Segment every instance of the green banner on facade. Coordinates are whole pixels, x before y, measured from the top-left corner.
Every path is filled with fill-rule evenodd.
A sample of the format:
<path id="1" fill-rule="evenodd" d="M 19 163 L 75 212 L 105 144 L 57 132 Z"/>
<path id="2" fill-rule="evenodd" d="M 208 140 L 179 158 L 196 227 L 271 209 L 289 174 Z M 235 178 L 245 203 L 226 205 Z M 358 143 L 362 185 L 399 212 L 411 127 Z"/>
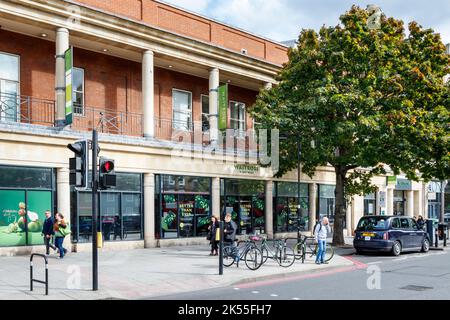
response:
<path id="1" fill-rule="evenodd" d="M 390 185 L 396 185 L 397 183 L 397 177 L 395 176 L 388 176 L 387 179 L 387 183 L 388 187 Z"/>
<path id="2" fill-rule="evenodd" d="M 228 83 L 218 87 L 218 129 L 221 130 L 225 130 L 227 129 L 228 107 Z"/>
<path id="3" fill-rule="evenodd" d="M 65 103 L 66 101 L 65 108 L 65 115 L 66 125 L 72 124 L 73 120 L 73 110 L 72 87 L 73 64 L 73 48 L 69 48 L 64 54 L 65 58 Z"/>

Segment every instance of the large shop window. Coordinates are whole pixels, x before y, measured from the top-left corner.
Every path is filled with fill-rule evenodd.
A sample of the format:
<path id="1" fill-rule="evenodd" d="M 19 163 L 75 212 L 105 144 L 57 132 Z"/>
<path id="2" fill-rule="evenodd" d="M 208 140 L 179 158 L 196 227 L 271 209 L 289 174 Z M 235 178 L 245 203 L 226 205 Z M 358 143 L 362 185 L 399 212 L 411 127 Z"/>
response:
<path id="1" fill-rule="evenodd" d="M 104 241 L 143 240 L 143 226 L 142 182 L 142 175 L 131 173 L 117 173 L 117 187 L 100 193 L 99 229 L 102 233 Z M 73 238 L 74 242 L 87 242 L 91 241 L 92 233 L 92 196 L 90 192 L 81 192 L 73 191 L 72 203 L 74 204 L 72 213 L 73 229 Z"/>
<path id="2" fill-rule="evenodd" d="M 45 217 L 45 211 L 49 210 L 54 213 L 56 208 L 55 203 L 55 174 L 53 169 L 41 168 L 10 167 L 0 166 L 0 247 L 32 245 L 39 245 L 43 244 L 43 239 L 41 235 L 42 228 Z"/>
<path id="3" fill-rule="evenodd" d="M 155 177 L 156 185 L 155 206 L 156 220 L 158 227 L 155 231 L 157 239 L 200 237 L 206 237 L 210 221 L 211 211 L 211 179 L 202 177 L 163 175 L 158 175 Z"/>
<path id="4" fill-rule="evenodd" d="M 192 94 L 191 92 L 173 89 L 172 93 L 173 97 L 173 129 L 181 130 L 186 131 L 191 131 L 192 127 Z"/>
<path id="5" fill-rule="evenodd" d="M 318 185 L 319 191 L 319 208 L 318 206 L 319 211 L 318 218 L 321 219 L 324 217 L 329 217 L 330 223 L 334 223 L 335 203 L 335 185 Z"/>
<path id="6" fill-rule="evenodd" d="M 221 201 L 222 213 L 223 217 L 227 213 L 231 213 L 233 221 L 237 222 L 238 228 L 238 234 L 248 234 L 258 231 L 256 232 L 265 233 L 265 188 L 264 181 L 224 179 L 221 182 L 221 190 L 222 194 Z"/>
<path id="7" fill-rule="evenodd" d="M 300 216 L 297 211 L 299 202 L 298 193 L 298 183 L 284 182 L 276 182 L 274 185 L 274 225 L 275 232 L 292 232 L 297 231 L 299 227 L 301 231 L 307 231 L 309 227 L 309 192 L 308 184 L 300 184 Z"/>
<path id="8" fill-rule="evenodd" d="M 19 75 L 20 65 L 19 56 L 0 52 L 0 121 L 5 121 L 16 122 L 20 121 L 20 107 L 19 94 L 20 82 Z"/>

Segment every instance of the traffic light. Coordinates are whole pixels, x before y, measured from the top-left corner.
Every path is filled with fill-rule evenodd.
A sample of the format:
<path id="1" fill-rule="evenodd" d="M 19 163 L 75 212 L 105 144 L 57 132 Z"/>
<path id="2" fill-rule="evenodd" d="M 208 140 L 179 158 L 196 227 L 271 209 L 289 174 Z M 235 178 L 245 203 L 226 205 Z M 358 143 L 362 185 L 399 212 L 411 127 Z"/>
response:
<path id="1" fill-rule="evenodd" d="M 74 152 L 75 156 L 74 158 L 70 158 L 69 162 L 69 166 L 70 172 L 69 181 L 70 185 L 80 188 L 88 188 L 89 159 L 88 154 L 89 156 L 89 145 L 88 140 L 81 140 L 67 146 L 70 150 Z"/>
<path id="2" fill-rule="evenodd" d="M 116 187 L 116 182 L 115 165 L 114 160 L 109 159 L 101 157 L 99 163 L 99 187 L 102 189 L 107 189 L 112 187 Z"/>

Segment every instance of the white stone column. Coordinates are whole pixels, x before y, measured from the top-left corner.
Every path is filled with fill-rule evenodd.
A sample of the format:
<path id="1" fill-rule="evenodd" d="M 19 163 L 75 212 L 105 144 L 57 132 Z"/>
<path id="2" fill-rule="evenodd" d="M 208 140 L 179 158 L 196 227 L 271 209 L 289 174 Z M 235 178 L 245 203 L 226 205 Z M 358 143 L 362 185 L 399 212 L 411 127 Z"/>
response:
<path id="1" fill-rule="evenodd" d="M 142 105 L 143 115 L 144 137 L 154 138 L 154 54 L 151 50 L 147 50 L 143 53 L 142 60 Z"/>
<path id="2" fill-rule="evenodd" d="M 219 177 L 215 177 L 213 178 L 212 179 L 212 192 L 211 196 L 212 210 L 212 215 L 218 216 L 221 221 L 223 217 L 221 213 L 220 200 L 220 179 Z"/>
<path id="3" fill-rule="evenodd" d="M 309 209 L 310 207 L 309 214 L 309 229 L 312 233 L 316 221 L 317 203 L 317 196 L 318 188 L 317 184 L 313 183 L 312 183 L 310 184 L 309 185 Z"/>
<path id="4" fill-rule="evenodd" d="M 218 98 L 219 76 L 219 68 L 214 68 L 210 70 L 209 77 L 209 114 L 210 136 L 211 144 L 216 144 L 218 139 Z"/>
<path id="5" fill-rule="evenodd" d="M 144 176 L 144 244 L 145 248 L 155 247 L 155 196 L 154 198 L 155 190 L 155 177 L 153 173 L 145 173 Z"/>
<path id="6" fill-rule="evenodd" d="M 421 183 L 419 190 L 415 191 L 414 192 L 414 215 L 416 216 L 420 215 L 424 216 L 423 208 L 422 203 L 423 205 L 423 199 L 422 201 L 423 195 L 422 189 L 422 185 Z"/>
<path id="7" fill-rule="evenodd" d="M 265 232 L 268 238 L 272 239 L 274 237 L 273 220 L 273 181 L 270 180 L 265 182 Z"/>
<path id="8" fill-rule="evenodd" d="M 69 49 L 69 33 L 68 29 L 62 28 L 58 28 L 56 31 L 56 50 L 55 81 L 55 89 L 56 111 L 55 126 L 64 126 L 65 124 L 65 63 L 64 54 L 67 49 Z"/>
<path id="9" fill-rule="evenodd" d="M 71 210 L 70 201 L 71 197 L 69 181 L 69 170 L 66 168 L 58 168 L 57 171 L 57 212 L 63 214 L 64 220 L 72 226 L 73 224 L 71 221 Z M 64 241 L 65 247 L 70 249 L 72 241 L 71 240 L 72 236 L 67 236 Z"/>
<path id="10" fill-rule="evenodd" d="M 394 198 L 394 189 L 390 188 L 389 188 L 385 191 L 387 191 L 386 203 L 387 207 L 387 215 L 393 215 L 393 210 L 394 210 L 393 206 Z"/>
<path id="11" fill-rule="evenodd" d="M 406 216 L 411 217 L 415 216 L 414 215 L 414 191 L 405 191 L 406 195 Z"/>

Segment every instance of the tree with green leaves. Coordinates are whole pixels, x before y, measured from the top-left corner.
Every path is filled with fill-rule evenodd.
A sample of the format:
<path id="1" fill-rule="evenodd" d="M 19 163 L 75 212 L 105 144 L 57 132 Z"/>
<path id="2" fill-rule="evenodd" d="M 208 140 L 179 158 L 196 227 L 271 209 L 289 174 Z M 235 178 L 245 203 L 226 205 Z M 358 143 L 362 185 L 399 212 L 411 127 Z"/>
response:
<path id="1" fill-rule="evenodd" d="M 302 146 L 302 168 L 311 178 L 318 167 L 332 165 L 336 174 L 336 198 L 333 243 L 337 245 L 345 244 L 343 231 L 347 204 L 352 195 L 369 193 L 375 190 L 370 179 L 375 175 L 386 174 L 386 168 L 390 168 L 394 174 L 405 173 L 409 179 L 416 180 L 445 179 L 450 177 L 450 148 L 449 144 L 450 104 L 450 87 L 443 79 L 445 75 L 450 73 L 450 59 L 439 35 L 430 29 L 425 29 L 416 22 L 409 23 L 409 32 L 407 36 L 403 21 L 380 14 L 378 28 L 373 28 L 372 13 L 367 10 L 354 6 L 340 17 L 341 24 L 334 27 L 321 27 L 319 34 L 312 30 L 303 30 L 299 37 L 297 46 L 289 51 L 289 61 L 285 64 L 277 77 L 278 85 L 261 91 L 255 104 L 251 110 L 252 115 L 263 128 L 277 128 L 288 137 L 280 142 L 280 169 L 276 176 L 281 176 L 297 167 L 297 142 Z"/>

